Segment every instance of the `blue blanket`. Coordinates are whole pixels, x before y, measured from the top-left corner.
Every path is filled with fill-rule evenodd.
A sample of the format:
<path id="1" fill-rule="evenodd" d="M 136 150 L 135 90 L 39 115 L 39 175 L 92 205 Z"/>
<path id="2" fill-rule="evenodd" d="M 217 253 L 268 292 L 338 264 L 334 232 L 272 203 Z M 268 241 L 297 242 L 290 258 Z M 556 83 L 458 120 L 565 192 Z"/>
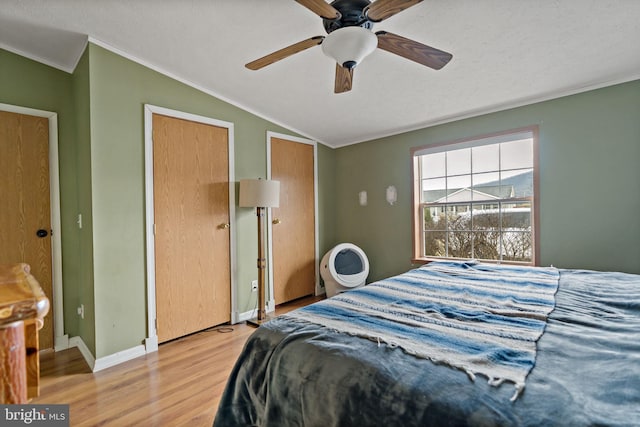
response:
<path id="1" fill-rule="evenodd" d="M 526 386 L 517 401 L 509 402 L 514 387 L 507 383 L 494 387 L 483 381 L 471 381 L 467 373 L 446 365 L 410 355 L 402 349 L 335 331 L 313 323 L 280 317 L 260 326 L 249 339 L 230 376 L 214 422 L 215 426 L 500 426 L 640 426 L 640 275 L 579 270 L 559 270 L 560 275 L 555 308 L 549 315 L 545 331 L 538 341 L 535 365 L 526 378 Z M 351 291 L 353 299 L 360 291 Z"/>
<path id="2" fill-rule="evenodd" d="M 556 268 L 539 268 L 485 264 L 471 261 L 463 262 L 443 261 L 432 263 L 404 274 L 374 283 L 356 293 L 343 293 L 335 297 L 284 315 L 287 318 L 318 324 L 339 332 L 371 339 L 401 348 L 407 353 L 464 370 L 473 379 L 477 373 L 488 377 L 490 385 L 498 385 L 507 380 L 516 385 L 515 399 L 524 387 L 525 379 L 535 362 L 536 342 L 543 333 L 548 315 L 554 307 L 559 274 Z"/>

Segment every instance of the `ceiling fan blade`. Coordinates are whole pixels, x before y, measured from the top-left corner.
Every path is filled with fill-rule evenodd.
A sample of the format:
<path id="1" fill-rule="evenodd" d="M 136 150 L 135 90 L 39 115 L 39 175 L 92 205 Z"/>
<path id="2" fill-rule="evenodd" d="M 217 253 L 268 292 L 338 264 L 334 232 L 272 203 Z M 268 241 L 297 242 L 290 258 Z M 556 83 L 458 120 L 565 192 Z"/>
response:
<path id="1" fill-rule="evenodd" d="M 423 0 L 378 0 L 364 8 L 365 15 L 370 21 L 379 22 L 388 18 L 404 10 L 421 2 Z"/>
<path id="2" fill-rule="evenodd" d="M 341 64 L 336 64 L 336 69 L 335 84 L 334 93 L 341 93 L 350 91 L 352 87 L 353 73 L 354 68 L 347 68 L 340 65 Z"/>
<path id="3" fill-rule="evenodd" d="M 452 58 L 452 54 L 434 48 L 395 34 L 384 31 L 376 32 L 378 39 L 378 48 L 382 49 L 434 69 L 439 70 L 449 62 Z"/>
<path id="4" fill-rule="evenodd" d="M 322 18 L 331 20 L 335 19 L 339 19 L 341 15 L 339 11 L 325 1 L 323 0 L 294 0 L 296 1 L 316 14 Z"/>
<path id="5" fill-rule="evenodd" d="M 316 36 L 311 38 L 298 42 L 279 50 L 253 61 L 246 64 L 245 67 L 252 70 L 257 70 L 285 58 L 314 46 L 321 44 L 324 39 L 324 36 Z"/>

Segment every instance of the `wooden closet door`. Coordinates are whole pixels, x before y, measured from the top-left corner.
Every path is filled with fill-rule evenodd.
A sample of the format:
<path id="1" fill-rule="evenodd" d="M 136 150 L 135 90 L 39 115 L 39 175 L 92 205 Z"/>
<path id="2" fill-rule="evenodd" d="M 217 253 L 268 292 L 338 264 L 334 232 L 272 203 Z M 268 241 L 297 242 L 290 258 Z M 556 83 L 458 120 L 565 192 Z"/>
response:
<path id="1" fill-rule="evenodd" d="M 272 208 L 272 237 L 273 283 L 275 304 L 281 304 L 305 296 L 314 294 L 316 275 L 315 234 L 315 195 L 314 172 L 314 149 L 313 145 L 278 138 L 271 138 L 271 178 L 280 181 L 280 199 L 279 208 Z"/>
<path id="2" fill-rule="evenodd" d="M 207 124 L 153 114 L 153 143 L 156 293 L 157 331 L 159 342 L 163 342 L 230 321 L 231 303 L 229 208 L 229 138 L 227 129 Z"/>
<path id="3" fill-rule="evenodd" d="M 51 234 L 49 167 L 49 123 L 47 118 L 9 112 L 0 111 L 0 264 L 26 263 L 30 265 L 32 274 L 38 281 L 53 307 Z M 39 345 L 41 349 L 53 348 L 53 308 L 44 318 L 44 325 L 39 334 Z M 37 235 L 39 229 L 43 235 Z"/>

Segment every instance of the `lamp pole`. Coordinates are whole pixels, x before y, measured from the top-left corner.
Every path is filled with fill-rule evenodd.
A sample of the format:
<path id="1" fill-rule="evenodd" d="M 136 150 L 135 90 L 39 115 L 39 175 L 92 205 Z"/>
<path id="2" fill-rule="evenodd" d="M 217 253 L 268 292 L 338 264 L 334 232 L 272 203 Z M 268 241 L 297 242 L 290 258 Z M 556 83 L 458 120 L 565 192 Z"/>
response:
<path id="1" fill-rule="evenodd" d="M 258 276 L 258 297 L 257 320 L 258 325 L 266 319 L 265 300 L 265 275 L 266 261 L 264 252 L 263 229 L 262 229 L 265 213 L 265 207 L 256 207 L 258 227 L 258 256 L 257 260 Z"/>

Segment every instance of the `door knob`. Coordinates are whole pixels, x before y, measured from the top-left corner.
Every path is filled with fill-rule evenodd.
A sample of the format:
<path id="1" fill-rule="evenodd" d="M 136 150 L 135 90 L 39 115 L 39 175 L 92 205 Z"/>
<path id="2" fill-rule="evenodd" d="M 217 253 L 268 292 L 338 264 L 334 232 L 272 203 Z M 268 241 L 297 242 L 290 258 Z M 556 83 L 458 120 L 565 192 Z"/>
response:
<path id="1" fill-rule="evenodd" d="M 281 220 L 278 218 L 274 218 L 276 219 L 272 220 L 272 224 L 276 225 L 281 223 Z"/>
<path id="2" fill-rule="evenodd" d="M 49 234 L 47 230 L 43 229 L 38 229 L 36 233 L 37 237 L 42 238 L 46 237 Z"/>
<path id="3" fill-rule="evenodd" d="M 230 224 L 228 223 L 225 223 L 218 225 L 217 229 L 228 229 L 230 228 Z"/>

